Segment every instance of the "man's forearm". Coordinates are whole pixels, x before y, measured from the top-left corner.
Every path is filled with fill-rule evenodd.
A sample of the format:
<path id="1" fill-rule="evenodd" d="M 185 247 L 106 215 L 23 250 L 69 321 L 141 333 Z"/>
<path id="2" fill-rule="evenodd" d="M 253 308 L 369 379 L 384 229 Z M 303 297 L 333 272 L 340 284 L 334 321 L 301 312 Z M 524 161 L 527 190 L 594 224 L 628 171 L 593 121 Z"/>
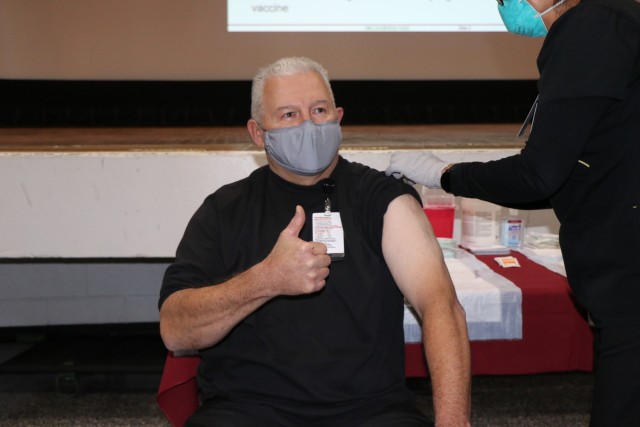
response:
<path id="1" fill-rule="evenodd" d="M 453 306 L 438 307 L 423 313 L 423 340 L 432 384 L 436 426 L 465 426 L 470 425 L 470 404 L 471 382 L 470 351 L 464 309 L 456 302 Z"/>
<path id="2" fill-rule="evenodd" d="M 160 332 L 166 347 L 170 350 L 195 350 L 213 346 L 228 334 L 230 330 L 246 317 L 271 298 L 262 286 L 256 286 L 256 283 L 265 283 L 260 279 L 262 272 L 259 264 L 225 282 L 217 285 L 198 288 L 185 289 L 172 294 L 163 304 L 160 311 Z"/>
<path id="3" fill-rule="evenodd" d="M 172 350 L 189 350 L 210 347 L 222 339 L 243 319 L 272 298 L 279 295 L 293 295 L 308 294 L 320 291 L 325 285 L 331 259 L 327 254 L 327 248 L 323 243 L 302 241 L 298 236 L 305 223 L 305 214 L 302 206 L 297 206 L 295 215 L 287 226 L 280 234 L 275 246 L 266 258 L 244 272 L 223 283 L 213 286 L 179 291 L 168 297 L 162 305 L 160 313 L 160 330 L 165 345 Z"/>

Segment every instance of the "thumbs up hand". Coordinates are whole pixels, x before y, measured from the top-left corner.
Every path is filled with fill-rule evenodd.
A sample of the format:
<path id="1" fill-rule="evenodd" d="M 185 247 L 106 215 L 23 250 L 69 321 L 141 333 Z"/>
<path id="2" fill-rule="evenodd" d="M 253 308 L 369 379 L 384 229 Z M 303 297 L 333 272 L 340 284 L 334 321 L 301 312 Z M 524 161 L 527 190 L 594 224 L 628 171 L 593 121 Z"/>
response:
<path id="1" fill-rule="evenodd" d="M 327 248 L 324 244 L 317 242 L 308 242 L 301 240 L 298 236 L 305 223 L 305 212 L 301 206 L 297 206 L 295 214 L 285 229 L 281 232 L 277 242 L 271 252 L 263 262 L 266 274 L 266 282 L 275 294 L 282 295 L 296 295 L 312 293 L 321 290 L 325 284 L 325 280 L 329 273 L 330 258 L 327 254 Z"/>

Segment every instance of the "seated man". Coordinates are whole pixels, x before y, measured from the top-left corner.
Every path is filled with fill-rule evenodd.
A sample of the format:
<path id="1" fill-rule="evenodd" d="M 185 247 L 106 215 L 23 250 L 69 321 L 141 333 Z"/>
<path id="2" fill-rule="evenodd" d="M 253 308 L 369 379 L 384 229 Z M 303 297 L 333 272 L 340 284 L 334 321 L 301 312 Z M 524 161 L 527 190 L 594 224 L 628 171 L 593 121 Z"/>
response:
<path id="1" fill-rule="evenodd" d="M 174 262 L 166 271 L 160 295 L 160 332 L 169 350 L 199 350 L 202 358 L 197 378 L 203 403 L 186 425 L 194 426 L 427 426 L 431 422 L 413 406 L 404 379 L 403 296 L 422 318 L 424 344 L 432 382 L 436 425 L 468 425 L 470 409 L 470 357 L 465 318 L 443 260 L 442 254 L 413 188 L 368 167 L 348 161 L 339 156 L 341 108 L 336 107 L 326 70 L 308 58 L 284 58 L 260 70 L 254 79 L 252 91 L 252 117 L 246 126 L 255 144 L 266 151 L 268 163 L 243 180 L 224 186 L 205 199 L 187 226 Z"/>

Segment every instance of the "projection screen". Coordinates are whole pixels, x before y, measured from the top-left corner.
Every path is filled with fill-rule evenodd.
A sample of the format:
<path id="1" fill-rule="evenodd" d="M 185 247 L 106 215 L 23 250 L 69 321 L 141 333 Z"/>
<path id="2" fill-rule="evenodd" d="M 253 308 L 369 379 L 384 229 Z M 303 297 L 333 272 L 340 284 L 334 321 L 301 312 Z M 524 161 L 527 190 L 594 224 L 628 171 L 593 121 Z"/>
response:
<path id="1" fill-rule="evenodd" d="M 151 80 L 249 80 L 258 67 L 281 56 L 304 55 L 316 59 L 327 67 L 333 79 L 348 80 L 497 80 L 538 79 L 535 61 L 542 40 L 513 35 L 504 31 L 493 0 L 326 0 L 318 3 L 304 0 L 72 0 L 1 0 L 0 5 L 0 79 Z"/>

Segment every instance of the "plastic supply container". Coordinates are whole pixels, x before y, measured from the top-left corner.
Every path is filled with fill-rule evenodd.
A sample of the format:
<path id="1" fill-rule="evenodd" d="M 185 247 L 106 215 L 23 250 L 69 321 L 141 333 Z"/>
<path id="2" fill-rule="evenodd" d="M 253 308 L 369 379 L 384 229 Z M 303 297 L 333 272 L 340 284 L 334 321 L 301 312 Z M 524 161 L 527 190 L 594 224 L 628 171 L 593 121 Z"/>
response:
<path id="1" fill-rule="evenodd" d="M 499 236 L 501 214 L 502 208 L 494 204 L 476 199 L 466 198 L 462 198 L 461 205 L 462 213 L 461 244 L 469 246 L 489 246 L 497 244 Z"/>
<path id="2" fill-rule="evenodd" d="M 423 204 L 423 209 L 430 222 L 436 237 L 441 238 L 452 238 L 454 229 L 455 207 L 455 197 L 441 190 L 424 187 L 421 193 Z"/>

